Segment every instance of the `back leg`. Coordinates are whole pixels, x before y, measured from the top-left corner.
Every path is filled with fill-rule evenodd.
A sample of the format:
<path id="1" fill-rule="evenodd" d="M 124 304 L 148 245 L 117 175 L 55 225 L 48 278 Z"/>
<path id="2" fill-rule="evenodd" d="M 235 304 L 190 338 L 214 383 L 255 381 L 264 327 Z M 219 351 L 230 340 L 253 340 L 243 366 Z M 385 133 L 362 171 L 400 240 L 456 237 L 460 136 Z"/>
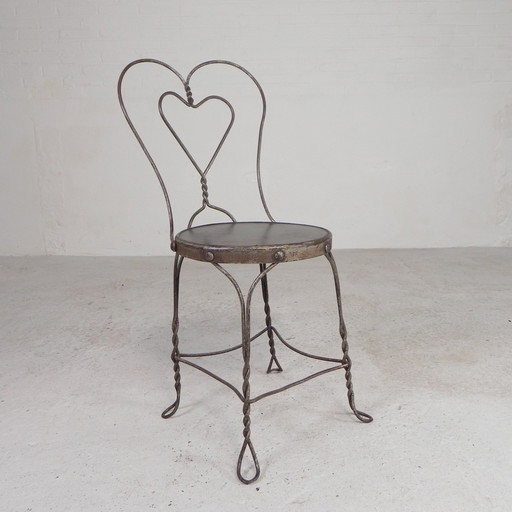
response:
<path id="1" fill-rule="evenodd" d="M 343 363 L 345 367 L 345 375 L 348 401 L 351 409 L 356 417 L 362 422 L 367 423 L 373 421 L 373 418 L 368 414 L 357 409 L 355 404 L 355 400 L 351 373 L 352 363 L 351 359 L 348 353 L 349 347 L 348 348 L 347 331 L 343 317 L 340 284 L 336 264 L 333 256 L 329 249 L 326 252 L 326 257 L 330 264 L 332 269 L 335 287 L 339 319 L 339 331 L 342 341 Z"/>
<path id="2" fill-rule="evenodd" d="M 272 327 L 272 322 L 270 312 L 269 297 L 267 275 L 265 274 L 261 279 L 262 293 L 264 302 L 265 320 L 267 329 L 267 333 L 269 341 L 269 347 L 271 356 L 269 364 L 267 369 L 267 373 L 283 371 L 281 366 L 276 356 L 274 337 L 274 333 Z M 260 264 L 260 272 L 263 272 L 266 268 L 266 264 Z"/>
<path id="3" fill-rule="evenodd" d="M 171 356 L 173 364 L 176 398 L 174 402 L 162 412 L 161 416 L 165 419 L 169 418 L 175 414 L 179 407 L 181 394 L 181 379 L 179 361 L 180 361 L 179 342 L 178 332 L 179 328 L 179 283 L 182 263 L 184 258 L 176 254 L 175 258 L 173 278 L 173 291 L 174 295 L 173 300 L 173 305 L 174 311 L 172 325 L 172 342 L 173 348 Z"/>

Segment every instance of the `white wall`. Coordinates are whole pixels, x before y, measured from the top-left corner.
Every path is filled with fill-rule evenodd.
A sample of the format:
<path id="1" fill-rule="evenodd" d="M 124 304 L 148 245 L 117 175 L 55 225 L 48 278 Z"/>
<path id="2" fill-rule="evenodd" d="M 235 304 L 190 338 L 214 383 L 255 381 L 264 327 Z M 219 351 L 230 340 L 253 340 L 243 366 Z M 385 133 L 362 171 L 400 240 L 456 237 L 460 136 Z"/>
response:
<path id="1" fill-rule="evenodd" d="M 269 99 L 269 116 L 263 151 L 263 176 L 271 210 L 278 219 L 322 224 L 334 231 L 335 247 L 512 246 L 512 0 L 264 0 L 252 1 L 230 0 L 114 0 L 6 0 L 0 4 L 1 163 L 0 170 L 0 254 L 160 254 L 168 251 L 165 211 L 156 180 L 121 116 L 115 92 L 117 76 L 125 64 L 138 57 L 152 57 L 168 61 L 184 74 L 196 63 L 213 58 L 233 59 L 250 69 L 261 81 Z M 218 186 L 225 192 L 230 185 L 223 177 Z"/>

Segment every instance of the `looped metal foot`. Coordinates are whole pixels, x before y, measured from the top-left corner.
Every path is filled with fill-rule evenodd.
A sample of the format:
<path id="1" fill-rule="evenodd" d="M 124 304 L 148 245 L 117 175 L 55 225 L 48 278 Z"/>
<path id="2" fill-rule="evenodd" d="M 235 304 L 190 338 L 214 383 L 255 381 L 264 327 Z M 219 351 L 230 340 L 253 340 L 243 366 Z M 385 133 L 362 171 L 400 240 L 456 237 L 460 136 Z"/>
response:
<path id="1" fill-rule="evenodd" d="M 373 421 L 373 417 L 364 412 L 360 411 L 356 408 L 353 387 L 352 382 L 351 367 L 351 363 L 350 359 L 346 353 L 346 361 L 348 361 L 345 375 L 346 379 L 347 395 L 350 407 L 357 419 L 364 423 L 369 423 Z"/>
<path id="2" fill-rule="evenodd" d="M 364 412 L 360 411 L 354 409 L 353 411 L 355 415 L 361 422 L 366 423 L 370 423 L 373 421 L 373 417 L 368 414 Z"/>
<path id="3" fill-rule="evenodd" d="M 246 439 L 243 444 L 239 456 L 237 466 L 237 475 L 240 481 L 245 484 L 251 484 L 259 478 L 260 474 L 260 468 L 256 453 L 251 441 Z M 249 447 L 255 469 L 255 473 L 253 477 L 249 479 L 244 478 L 242 475 L 242 468 L 241 468 L 244 457 L 247 447 Z"/>
<path id="4" fill-rule="evenodd" d="M 267 373 L 276 372 L 282 372 L 283 370 L 280 364 L 275 355 L 272 355 L 267 369 Z M 275 367 L 273 367 L 274 362 L 275 363 Z"/>
<path id="5" fill-rule="evenodd" d="M 167 408 L 161 413 L 161 417 L 165 419 L 167 419 L 171 417 L 175 414 L 178 409 L 179 405 L 179 399 L 177 399 L 174 403 Z"/>

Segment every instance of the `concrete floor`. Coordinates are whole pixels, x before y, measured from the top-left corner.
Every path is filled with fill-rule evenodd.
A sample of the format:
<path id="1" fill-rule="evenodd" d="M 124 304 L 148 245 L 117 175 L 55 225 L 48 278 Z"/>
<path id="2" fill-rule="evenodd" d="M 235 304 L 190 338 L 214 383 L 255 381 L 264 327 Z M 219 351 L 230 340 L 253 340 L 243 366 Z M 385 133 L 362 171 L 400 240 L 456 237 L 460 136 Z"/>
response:
<path id="1" fill-rule="evenodd" d="M 373 424 L 358 423 L 347 407 L 342 373 L 335 372 L 253 405 L 253 440 L 263 469 L 259 482 L 245 487 L 236 479 L 235 466 L 241 442 L 241 403 L 232 392 L 192 368 L 184 367 L 182 405 L 174 419 L 162 420 L 158 414 L 173 400 L 170 360 L 170 258 L 86 258 L 64 257 L 0 259 L 0 442 L 1 464 L 0 509 L 7 512 L 94 511 L 339 511 L 512 511 L 512 249 L 458 249 L 450 250 L 346 251 L 336 253 L 344 290 L 345 317 L 349 328 L 357 406 L 375 417 Z M 274 322 L 281 332 L 300 346 L 329 355 L 338 353 L 333 289 L 327 262 L 323 258 L 280 266 L 270 274 Z M 237 341 L 239 320 L 234 293 L 222 275 L 208 266 L 188 261 L 184 267 L 181 327 L 183 347 L 222 347 Z M 283 374 L 266 375 L 267 353 L 264 340 L 253 347 L 253 393 L 280 385 L 316 366 L 278 345 Z M 210 367 L 239 383 L 241 370 L 239 353 L 208 360 Z M 245 284 L 255 272 L 254 267 L 240 266 L 234 269 Z M 254 306 L 254 329 L 263 322 L 259 297 Z"/>

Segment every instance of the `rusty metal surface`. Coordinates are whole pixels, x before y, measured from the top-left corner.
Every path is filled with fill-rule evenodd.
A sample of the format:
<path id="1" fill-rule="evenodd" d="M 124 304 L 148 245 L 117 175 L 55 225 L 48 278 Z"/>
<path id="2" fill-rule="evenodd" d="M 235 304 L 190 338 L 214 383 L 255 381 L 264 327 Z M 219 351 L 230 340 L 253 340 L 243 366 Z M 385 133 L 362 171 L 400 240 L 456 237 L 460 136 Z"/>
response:
<path id="1" fill-rule="evenodd" d="M 325 254 L 326 247 L 330 247 L 332 236 L 329 231 L 321 227 L 299 224 L 271 222 L 239 222 L 231 223 L 212 224 L 194 227 L 180 232 L 175 239 L 175 249 L 177 253 L 195 260 L 222 263 L 267 263 L 296 261 L 316 257 Z"/>
<path id="2" fill-rule="evenodd" d="M 251 406 L 262 399 L 276 394 L 333 371 L 344 369 L 349 406 L 356 417 L 364 423 L 372 422 L 372 417 L 356 408 L 352 380 L 352 362 L 348 353 L 347 331 L 343 317 L 339 276 L 331 251 L 332 235 L 327 229 L 315 226 L 276 222 L 269 212 L 264 196 L 261 180 L 260 163 L 263 128 L 266 115 L 266 99 L 259 82 L 244 68 L 232 62 L 217 60 L 204 62 L 192 69 L 185 79 L 171 66 L 155 59 L 139 59 L 129 64 L 123 69 L 118 82 L 118 95 L 122 111 L 132 131 L 150 163 L 162 189 L 169 217 L 171 248 L 175 253 L 173 280 L 172 361 L 176 397 L 174 402 L 161 413 L 163 418 L 171 418 L 179 408 L 181 396 L 181 363 L 201 371 L 232 390 L 243 403 L 243 440 L 236 467 L 238 479 L 246 485 L 255 481 L 260 477 L 260 467 L 255 449 L 251 440 Z M 191 79 L 198 70 L 211 65 L 225 65 L 234 67 L 247 75 L 257 87 L 262 101 L 262 106 L 257 143 L 256 170 L 260 199 L 269 220 L 265 222 L 237 222 L 230 212 L 210 202 L 207 175 L 231 130 L 235 114 L 232 105 L 224 97 L 212 95 L 195 102 L 190 85 Z M 333 276 L 338 310 L 341 358 L 334 358 L 311 354 L 295 347 L 283 337 L 273 324 L 270 307 L 268 274 L 281 263 L 325 256 L 330 265 Z M 174 236 L 174 221 L 170 199 L 160 171 L 129 116 L 122 94 L 122 86 L 125 75 L 134 65 L 153 64 L 166 68 L 182 82 L 186 98 L 175 91 L 165 91 L 159 96 L 158 107 L 160 117 L 184 152 L 199 175 L 201 190 L 201 205 L 191 216 L 186 229 Z M 179 291 L 182 266 L 186 258 L 210 263 L 230 281 L 239 300 L 242 332 L 240 344 L 221 350 L 196 353 L 181 353 L 179 335 Z M 163 99 L 172 95 L 189 108 L 198 108 L 211 100 L 222 101 L 231 111 L 231 121 L 204 170 L 199 166 L 164 113 L 162 107 Z M 251 345 L 266 333 L 270 355 L 267 372 L 284 371 L 277 358 L 276 342 L 302 356 L 328 363 L 328 367 L 268 392 L 253 396 L 250 385 L 251 363 Z M 243 362 L 241 388 L 190 359 L 221 355 L 241 349 Z M 224 267 L 225 263 L 259 264 L 259 272 L 245 294 L 231 273 Z M 262 290 L 265 314 L 265 327 L 251 336 L 251 302 L 254 291 L 260 285 Z M 199 214 L 207 209 L 216 210 L 226 215 L 231 222 L 193 226 Z"/>

